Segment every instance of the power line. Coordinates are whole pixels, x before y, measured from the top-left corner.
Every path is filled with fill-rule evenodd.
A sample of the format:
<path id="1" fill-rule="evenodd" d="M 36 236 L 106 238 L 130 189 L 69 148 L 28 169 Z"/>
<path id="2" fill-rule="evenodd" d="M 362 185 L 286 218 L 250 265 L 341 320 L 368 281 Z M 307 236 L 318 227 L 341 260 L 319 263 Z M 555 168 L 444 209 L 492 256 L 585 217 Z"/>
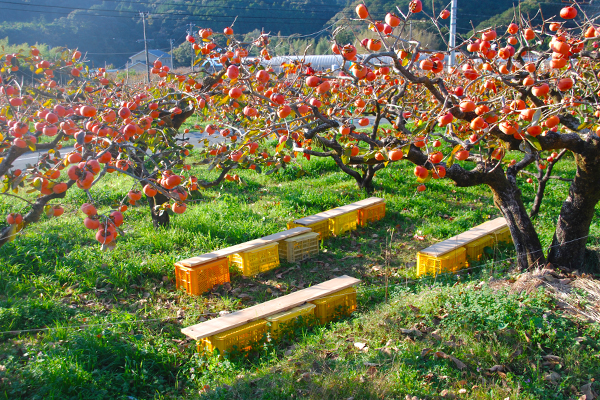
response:
<path id="1" fill-rule="evenodd" d="M 64 9 L 74 11 L 102 12 L 115 13 L 120 15 L 109 15 L 112 17 L 129 18 L 119 14 L 131 14 L 133 19 L 133 15 L 138 15 L 138 11 L 100 9 L 91 9 L 74 7 L 58 6 L 51 6 L 38 4 L 13 2 L 4 0 L 0 3 L 24 6 L 40 7 L 56 9 Z M 263 16 L 244 16 L 184 13 L 166 12 L 152 12 L 151 15 L 162 15 L 167 16 L 162 19 L 174 19 L 172 18 L 165 18 L 174 16 L 179 17 L 185 16 L 192 17 L 230 18 L 235 18 L 236 16 L 240 19 L 255 19 L 264 20 Z M 332 19 L 327 17 L 319 18 L 279 17 L 275 16 L 270 18 L 270 20 L 327 20 Z M 278 9 L 268 8 L 236 7 L 229 7 L 226 9 L 233 10 L 262 11 L 275 11 Z M 354 17 L 353 13 L 349 11 L 344 14 L 343 9 L 335 15 L 350 17 Z M 316 8 L 310 9 L 295 9 L 291 11 L 295 11 L 314 12 L 323 11 Z M 186 8 L 201 8 L 214 9 L 214 6 L 200 5 L 193 5 Z M 470 16 L 491 17 L 496 16 L 491 14 L 460 14 Z M 18 11 L 51 13 L 55 14 L 58 12 L 51 12 L 22 9 L 24 10 L 17 9 Z M 171 3 L 158 3 L 153 6 L 169 5 L 184 6 L 186 5 Z M 133 2 L 136 4 L 141 4 L 154 5 L 150 3 Z M 339 8 L 335 8 L 330 11 L 339 10 Z M 386 12 L 383 10 L 382 15 Z M 376 12 L 372 12 L 374 15 Z"/>
<path id="2" fill-rule="evenodd" d="M 103 17 L 122 18 L 127 18 L 131 19 L 138 15 L 138 12 L 122 10 L 90 9 L 82 8 L 59 6 L 51 6 L 28 3 L 22 3 L 7 1 L 0 1 L 0 3 L 5 4 L 40 7 L 55 9 L 59 8 L 61 9 L 72 10 L 68 13 L 75 11 L 102 12 L 116 13 L 120 15 L 98 15 Z M 161 19 L 179 20 L 182 17 L 195 17 L 199 18 L 203 17 L 218 18 L 225 18 L 232 19 L 236 16 L 231 15 L 195 14 L 187 14 L 168 12 L 152 12 L 152 16 L 166 16 Z M 271 20 L 303 20 L 307 21 L 312 20 L 320 20 L 327 21 L 331 18 L 325 17 L 320 18 L 318 17 L 305 18 L 293 17 L 283 17 L 273 16 L 268 18 Z M 18 11 L 60 14 L 65 14 L 65 13 L 38 10 L 16 9 Z M 266 19 L 262 16 L 238 16 L 238 19 L 254 19 L 263 21 Z M 299 11 L 309 12 L 312 10 L 304 10 L 300 9 Z M 131 17 L 121 15 L 122 14 L 131 14 Z M 271 9 L 264 9 L 270 11 L 276 11 Z M 255 9 L 249 8 L 245 10 L 253 10 Z M 179 17 L 177 18 L 169 18 L 171 17 Z M 318 10 L 314 10 L 316 13 Z"/>

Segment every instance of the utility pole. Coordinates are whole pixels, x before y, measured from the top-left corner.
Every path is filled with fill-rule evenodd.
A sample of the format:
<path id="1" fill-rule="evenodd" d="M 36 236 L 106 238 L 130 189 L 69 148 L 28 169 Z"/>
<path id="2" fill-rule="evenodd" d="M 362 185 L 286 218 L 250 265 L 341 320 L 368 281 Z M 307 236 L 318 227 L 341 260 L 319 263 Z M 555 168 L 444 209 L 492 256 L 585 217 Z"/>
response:
<path id="1" fill-rule="evenodd" d="M 195 55 L 194 44 L 192 43 L 190 43 L 192 50 L 191 63 L 191 67 L 193 73 L 194 71 L 194 67 Z M 193 23 L 189 23 L 189 26 L 188 35 L 193 36 Z"/>
<path id="2" fill-rule="evenodd" d="M 145 49 L 146 64 L 147 68 L 146 67 L 147 77 L 147 81 L 149 84 L 150 80 L 150 71 L 149 58 L 147 42 L 146 33 L 146 27 L 145 20 L 149 15 L 149 13 L 140 12 L 143 22 L 143 38 Z"/>
<path id="3" fill-rule="evenodd" d="M 452 0 L 451 7 L 450 35 L 449 40 L 449 46 L 451 49 L 449 64 L 448 65 L 449 71 L 454 67 L 455 63 L 455 51 L 454 49 L 456 45 L 456 22 L 457 4 L 457 0 Z"/>
<path id="4" fill-rule="evenodd" d="M 170 45 L 170 49 L 171 69 L 175 68 L 174 67 L 173 58 L 173 47 L 174 39 L 169 39 Z"/>

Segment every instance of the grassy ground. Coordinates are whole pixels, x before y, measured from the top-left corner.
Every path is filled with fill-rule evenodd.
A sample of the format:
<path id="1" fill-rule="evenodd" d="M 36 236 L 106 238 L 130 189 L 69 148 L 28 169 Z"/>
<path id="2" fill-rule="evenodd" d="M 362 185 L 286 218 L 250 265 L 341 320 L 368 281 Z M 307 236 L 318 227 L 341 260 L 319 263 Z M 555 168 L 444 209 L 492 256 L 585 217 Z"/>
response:
<path id="1" fill-rule="evenodd" d="M 152 228 L 147 206 L 134 207 L 126 213 L 125 233 L 115 250 L 104 253 L 83 226 L 81 213 L 71 207 L 61 219 L 45 220 L 29 228 L 17 240 L 0 248 L 0 332 L 44 329 L 20 333 L 0 333 L 0 398 L 19 398 L 166 398 L 189 397 L 216 398 L 403 398 L 407 395 L 433 399 L 445 390 L 462 398 L 574 399 L 581 386 L 600 376 L 599 327 L 566 317 L 546 294 L 512 295 L 492 286 L 496 279 L 508 277 L 514 261 L 508 248 L 495 249 L 495 261 L 488 260 L 461 275 L 415 279 L 415 254 L 420 249 L 499 215 L 486 188 L 457 189 L 445 181 L 431 181 L 426 192 L 418 194 L 409 164 L 398 163 L 377 174 L 375 195 L 387 200 L 386 219 L 350 234 L 324 242 L 319 257 L 249 278 L 233 273 L 231 282 L 202 297 L 191 297 L 175 289 L 173 262 L 188 257 L 284 230 L 287 221 L 367 197 L 327 159 L 296 164 L 273 177 L 246 171 L 239 172 L 246 186 L 230 183 L 202 192 L 184 215 L 173 217 L 171 229 L 157 231 Z M 260 346 L 247 357 L 234 355 L 225 359 L 195 355 L 194 345 L 179 332 L 182 327 L 304 288 L 345 273 L 363 280 L 359 290 L 359 310 L 353 316 L 326 327 L 298 327 L 290 338 Z M 544 243 L 549 245 L 557 212 L 569 186 L 562 182 L 552 183 L 537 223 Z M 106 185 L 92 190 L 103 208 L 122 199 L 131 184 L 123 177 L 111 176 Z M 0 197 L 0 216 L 15 208 L 13 202 Z M 84 194 L 73 190 L 64 203 L 83 203 Z M 598 246 L 598 225 L 593 225 L 589 246 Z M 203 178 L 215 176 L 198 166 L 192 172 Z M 534 188 L 526 186 L 523 197 L 530 203 Z M 555 363 L 542 358 L 550 354 L 560 357 Z M 385 295 L 386 271 L 389 277 L 389 297 Z M 548 379 L 551 370 L 560 376 Z"/>

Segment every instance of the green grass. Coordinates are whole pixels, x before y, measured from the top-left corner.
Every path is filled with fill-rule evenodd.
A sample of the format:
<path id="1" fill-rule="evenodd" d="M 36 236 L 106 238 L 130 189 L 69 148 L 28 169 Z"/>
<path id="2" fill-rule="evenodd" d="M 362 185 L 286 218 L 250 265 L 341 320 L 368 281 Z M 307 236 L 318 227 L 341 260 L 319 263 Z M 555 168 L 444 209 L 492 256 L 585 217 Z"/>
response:
<path id="1" fill-rule="evenodd" d="M 43 331 L 0 334 L 0 398 L 56 399 L 73 398 L 269 398 L 405 398 L 406 394 L 432 399 L 445 389 L 457 393 L 462 387 L 468 391 L 461 398 L 567 399 L 575 397 L 577 389 L 599 375 L 599 325 L 583 323 L 565 315 L 542 291 L 528 295 L 510 295 L 493 283 L 510 275 L 514 253 L 507 248 L 496 249 L 495 261 L 487 259 L 465 274 L 415 279 L 415 253 L 420 249 L 499 215 L 486 188 L 456 188 L 446 180 L 428 182 L 428 191 L 418 194 L 409 163 L 397 163 L 377 174 L 375 195 L 387 199 L 386 219 L 344 236 L 324 242 L 319 257 L 249 278 L 233 273 L 231 284 L 220 286 L 202 297 L 192 297 L 175 289 L 173 262 L 283 230 L 288 221 L 368 197 L 328 159 L 297 162 L 276 175 L 266 176 L 249 171 L 238 172 L 246 185 L 228 183 L 200 193 L 184 215 L 173 217 L 170 229 L 153 230 L 146 204 L 130 208 L 125 215 L 124 232 L 115 250 L 104 253 L 82 223 L 83 217 L 74 205 L 86 201 L 82 191 L 69 191 L 64 218 L 43 220 L 27 228 L 16 240 L 0 248 L 0 332 L 51 328 Z M 181 328 L 218 315 L 220 311 L 241 309 L 346 273 L 361 279 L 358 313 L 328 327 L 297 327 L 295 337 L 261 346 L 248 357 L 234 356 L 221 359 L 195 354 L 195 345 L 179 332 Z M 556 181 L 548 189 L 548 197 L 536 222 L 544 245 L 551 243 L 552 227 L 569 185 Z M 124 197 L 132 182 L 113 173 L 102 187 L 91 189 L 103 211 Z M 543 380 L 549 370 L 541 357 L 550 353 L 561 357 L 561 363 L 551 367 L 562 377 L 556 385 Z M 439 330 L 440 341 L 430 334 L 410 339 L 398 329 Z M 468 366 L 461 372 L 450 359 L 435 357 L 436 350 L 452 355 Z M 14 199 L 0 197 L 0 216 L 15 209 Z M 207 180 L 216 174 L 196 166 L 191 173 Z M 588 245 L 598 246 L 598 226 L 594 223 Z M 524 201 L 531 203 L 535 190 L 531 185 L 523 188 Z M 508 367 L 500 374 L 486 371 L 497 363 Z M 385 301 L 385 272 L 389 273 L 389 301 Z M 358 350 L 356 342 L 366 343 L 368 350 Z M 563 173 L 573 173 L 566 165 Z"/>

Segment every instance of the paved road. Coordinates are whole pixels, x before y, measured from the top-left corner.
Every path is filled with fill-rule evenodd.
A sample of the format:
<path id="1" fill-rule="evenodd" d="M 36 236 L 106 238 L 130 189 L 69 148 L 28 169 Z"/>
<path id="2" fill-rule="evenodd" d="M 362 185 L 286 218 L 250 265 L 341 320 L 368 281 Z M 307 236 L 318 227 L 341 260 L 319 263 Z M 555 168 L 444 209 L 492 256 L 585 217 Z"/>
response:
<path id="1" fill-rule="evenodd" d="M 218 134 L 209 135 L 205 132 L 203 133 L 195 132 L 191 132 L 185 135 L 189 142 L 198 148 L 203 147 L 203 143 L 198 143 L 207 137 L 211 144 L 220 143 L 224 142 L 225 138 Z M 45 151 L 38 151 L 34 152 L 30 152 L 26 153 L 13 162 L 13 168 L 25 169 L 27 164 L 33 164 L 37 162 L 41 154 L 45 153 Z M 61 149 L 61 154 L 66 154 L 74 150 L 73 146 Z M 370 123 L 368 126 L 372 126 L 376 117 L 368 116 Z M 385 118 L 381 123 L 389 123 Z M 353 123 L 357 123 L 357 118 Z"/>
<path id="2" fill-rule="evenodd" d="M 201 143 L 197 143 L 207 137 L 211 144 L 224 142 L 225 138 L 220 135 L 215 134 L 211 135 L 204 133 L 195 132 L 191 132 L 185 136 L 191 144 L 198 148 L 202 147 L 204 145 Z M 24 169 L 26 168 L 27 164 L 35 164 L 38 160 L 41 155 L 46 153 L 46 151 L 35 151 L 26 153 L 13 162 L 13 168 Z M 65 147 L 60 150 L 62 156 L 72 151 L 74 151 L 74 147 Z"/>

